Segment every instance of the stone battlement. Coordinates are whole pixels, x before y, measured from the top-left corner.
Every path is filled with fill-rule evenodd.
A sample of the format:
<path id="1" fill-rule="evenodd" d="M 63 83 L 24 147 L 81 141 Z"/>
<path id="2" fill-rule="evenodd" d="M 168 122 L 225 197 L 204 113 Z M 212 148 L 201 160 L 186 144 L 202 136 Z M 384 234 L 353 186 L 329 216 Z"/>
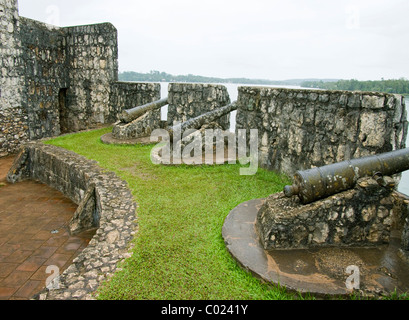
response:
<path id="1" fill-rule="evenodd" d="M 342 161 L 391 151 L 404 148 L 407 134 L 407 121 L 405 101 L 403 96 L 383 93 L 369 92 L 326 91 L 317 90 L 253 87 L 240 87 L 238 96 L 237 129 L 257 129 L 259 133 L 259 157 L 261 166 L 291 175 L 298 170 L 304 170 Z"/>

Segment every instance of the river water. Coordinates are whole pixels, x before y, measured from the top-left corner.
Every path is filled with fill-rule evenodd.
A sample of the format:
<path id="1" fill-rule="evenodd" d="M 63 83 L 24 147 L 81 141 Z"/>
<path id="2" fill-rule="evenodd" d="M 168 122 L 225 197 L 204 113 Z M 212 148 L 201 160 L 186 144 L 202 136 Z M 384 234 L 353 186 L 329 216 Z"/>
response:
<path id="1" fill-rule="evenodd" d="M 237 100 L 238 94 L 238 86 L 252 86 L 247 84 L 238 84 L 224 83 L 228 91 L 232 102 Z M 402 174 L 402 178 L 398 190 L 403 193 L 409 195 L 409 171 L 407 171 Z M 161 83 L 161 97 L 168 97 L 168 87 L 169 83 Z M 231 131 L 233 132 L 235 131 L 236 117 L 236 111 L 234 111 L 231 116 Z M 165 120 L 167 119 L 167 106 L 162 108 L 162 119 Z M 267 86 L 270 87 L 278 87 L 291 88 L 296 89 L 302 87 L 294 86 Z M 409 105 L 409 96 L 405 99 L 407 108 Z M 409 147 L 409 134 L 407 138 L 406 146 Z M 259 86 L 258 84 L 254 86 Z"/>

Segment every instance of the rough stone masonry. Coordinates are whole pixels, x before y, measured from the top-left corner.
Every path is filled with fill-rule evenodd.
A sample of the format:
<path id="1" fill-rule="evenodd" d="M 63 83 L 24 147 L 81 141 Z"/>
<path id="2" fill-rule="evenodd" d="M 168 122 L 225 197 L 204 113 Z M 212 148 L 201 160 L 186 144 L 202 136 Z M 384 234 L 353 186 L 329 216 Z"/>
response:
<path id="1" fill-rule="evenodd" d="M 0 73 L 0 156 L 15 153 L 22 142 L 55 136 L 64 133 L 73 132 L 115 122 L 119 113 L 124 109 L 154 101 L 161 90 L 155 85 L 118 82 L 118 49 L 117 30 L 112 24 L 106 23 L 62 28 L 46 24 L 19 16 L 17 0 L 0 0 Z"/>
<path id="2" fill-rule="evenodd" d="M 253 87 L 240 87 L 238 96 L 237 129 L 258 129 L 259 143 L 259 157 L 261 166 L 291 175 L 298 170 L 304 170 L 342 161 L 391 151 L 404 148 L 408 127 L 405 102 L 403 96 L 371 92 L 326 91 L 316 90 L 273 88 Z"/>
<path id="3" fill-rule="evenodd" d="M 112 134 L 115 139 L 122 140 L 149 137 L 152 132 L 156 129 L 172 128 L 175 123 L 182 123 L 211 111 L 217 110 L 229 104 L 230 98 L 226 87 L 222 85 L 210 84 L 188 83 L 170 83 L 168 90 L 168 103 L 169 101 L 167 120 L 164 124 L 161 120 L 161 109 L 156 109 L 150 110 L 136 119 L 129 123 L 123 123 L 120 121 L 115 124 L 113 128 Z M 230 128 L 230 115 L 228 114 L 213 121 L 218 123 L 224 131 Z"/>
<path id="4" fill-rule="evenodd" d="M 138 229 L 136 210 L 137 206 L 127 183 L 118 178 L 113 172 L 107 172 L 99 167 L 95 161 L 89 160 L 70 151 L 40 142 L 29 142 L 23 145 L 20 152 L 8 174 L 8 181 L 13 183 L 28 179 L 36 180 L 46 184 L 58 190 L 77 204 L 78 208 L 69 225 L 70 232 L 74 234 L 82 230 L 98 229 L 89 244 L 60 276 L 58 290 L 43 290 L 35 299 L 62 300 L 79 299 L 96 299 L 94 294 L 98 287 L 118 269 L 118 263 L 131 255 L 130 251 L 132 246 L 131 242 Z"/>
<path id="5" fill-rule="evenodd" d="M 287 198 L 281 193 L 270 196 L 264 203 L 258 214 L 256 226 L 262 244 L 265 250 L 282 249 L 294 249 L 335 246 L 339 247 L 362 246 L 374 246 L 389 243 L 392 230 L 400 230 L 402 234 L 402 250 L 407 250 L 408 210 L 404 198 L 394 191 L 395 182 L 391 177 L 383 177 L 389 182 L 387 187 L 380 186 L 372 177 L 360 179 L 355 188 L 307 205 L 302 205 L 297 197 Z"/>

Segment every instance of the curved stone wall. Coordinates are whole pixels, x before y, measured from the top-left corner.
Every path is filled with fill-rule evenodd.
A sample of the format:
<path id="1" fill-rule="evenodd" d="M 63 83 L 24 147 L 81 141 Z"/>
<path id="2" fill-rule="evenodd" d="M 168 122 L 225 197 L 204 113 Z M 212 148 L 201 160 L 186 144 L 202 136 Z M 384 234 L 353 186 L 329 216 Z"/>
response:
<path id="1" fill-rule="evenodd" d="M 58 290 L 45 290 L 36 298 L 46 300 L 92 299 L 94 293 L 101 283 L 114 273 L 120 261 L 130 256 L 130 242 L 137 230 L 136 204 L 126 182 L 117 177 L 114 173 L 104 171 L 94 162 L 65 149 L 37 142 L 30 142 L 23 146 L 8 175 L 8 181 L 14 183 L 27 179 L 38 180 L 60 191 L 79 205 L 69 226 L 72 233 L 92 228 L 99 228 L 87 247 L 60 276 Z"/>

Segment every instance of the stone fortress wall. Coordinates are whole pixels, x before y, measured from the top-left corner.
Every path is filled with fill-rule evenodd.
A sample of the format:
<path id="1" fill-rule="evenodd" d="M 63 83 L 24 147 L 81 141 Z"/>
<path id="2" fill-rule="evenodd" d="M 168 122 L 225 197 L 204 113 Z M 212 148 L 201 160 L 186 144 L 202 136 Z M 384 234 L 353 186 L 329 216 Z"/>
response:
<path id="1" fill-rule="evenodd" d="M 168 87 L 168 96 L 167 94 L 168 107 L 167 120 L 162 122 L 161 109 L 153 109 L 148 111 L 129 123 L 125 123 L 119 122 L 114 125 L 112 133 L 113 137 L 118 140 L 122 140 L 148 138 L 155 129 L 164 129 L 169 128 L 178 123 L 182 123 L 202 115 L 210 111 L 216 110 L 230 104 L 230 98 L 226 87 L 222 85 L 212 84 L 188 83 L 170 83 Z M 228 131 L 230 124 L 230 114 L 222 117 L 216 121 L 221 128 Z M 158 92 L 160 91 L 160 85 L 156 83 Z M 160 93 L 158 93 L 157 102 L 160 98 Z"/>
<path id="2" fill-rule="evenodd" d="M 0 156 L 8 155 L 7 153 L 15 151 L 18 147 L 20 143 L 29 139 L 28 124 L 28 116 L 26 108 L 22 107 L 25 94 L 24 89 L 25 84 L 23 52 L 21 39 L 15 35 L 20 33 L 20 26 L 17 6 L 16 1 L 8 0 L 2 0 L 0 7 L 0 28 L 1 40 L 0 47 L 1 61 L 0 96 Z"/>
<path id="3" fill-rule="evenodd" d="M 160 85 L 152 83 L 134 83 L 118 82 L 118 50 L 117 31 L 111 23 L 61 28 L 18 16 L 17 0 L 0 0 L 0 157 L 17 151 L 21 144 L 25 145 L 9 178 L 17 181 L 21 178 L 38 179 L 61 190 L 80 204 L 72 228 L 96 227 L 92 222 L 99 224 L 98 237 L 70 269 L 67 274 L 74 272 L 76 276 L 64 278 L 74 286 L 68 292 L 70 297 L 81 298 L 97 287 L 95 268 L 90 261 L 97 258 L 107 264 L 99 272 L 115 271 L 115 265 L 125 254 L 127 243 L 134 233 L 131 227 L 135 214 L 135 206 L 125 184 L 112 175 L 102 176 L 98 168 L 68 152 L 41 144 L 25 142 L 113 123 L 117 121 L 122 110 L 150 103 L 160 99 Z M 326 91 L 243 86 L 238 89 L 236 129 L 257 129 L 259 137 L 259 160 L 261 166 L 291 175 L 296 171 L 350 159 L 404 148 L 408 126 L 403 96 L 368 92 Z M 326 207 L 339 210 L 328 218 L 325 212 L 315 211 L 314 221 L 298 220 L 298 229 L 283 233 L 281 229 L 276 232 L 267 224 L 275 219 L 261 214 L 261 228 L 265 227 L 265 247 L 286 245 L 287 240 L 296 235 L 290 242 L 302 246 L 317 243 L 336 242 L 343 237 L 355 244 L 356 239 L 377 242 L 388 240 L 396 211 L 393 198 L 388 194 L 382 195 L 383 205 L 375 208 L 371 202 L 359 207 L 346 208 L 343 198 L 335 198 Z M 225 86 L 202 84 L 169 84 L 168 126 L 175 121 L 184 121 L 230 104 L 230 99 Z M 375 228 L 366 230 L 367 225 L 348 234 L 349 230 L 336 228 L 341 224 L 356 223 L 356 219 L 371 223 Z M 144 124 L 161 127 L 160 109 L 143 115 Z M 405 220 L 402 239 L 404 250 L 408 250 L 409 225 L 407 216 L 399 216 L 400 224 Z M 126 227 L 127 239 L 119 239 L 121 234 L 114 232 L 119 222 Z M 82 276 L 85 267 L 90 283 L 76 282 Z M 229 129 L 229 116 L 219 120 L 222 127 Z M 293 225 L 294 219 L 287 220 L 287 210 L 280 224 Z M 111 249 L 122 251 L 112 260 L 108 259 Z M 118 206 L 125 197 L 128 201 L 123 208 Z M 288 238 L 278 239 L 276 234 L 287 234 Z M 366 188 L 357 190 L 367 198 Z M 323 223 L 321 219 L 334 221 L 332 225 Z M 117 193 L 111 190 L 112 186 L 119 186 Z M 105 194 L 113 194 L 115 198 L 105 198 Z M 43 165 L 56 171 L 43 170 Z M 95 179 L 88 179 L 90 171 Z M 119 221 L 119 217 L 126 217 L 126 221 Z M 118 242 L 122 248 L 114 248 Z M 73 180 L 72 175 L 80 177 Z"/>
<path id="4" fill-rule="evenodd" d="M 1 21 L 0 25 L 2 41 L 0 47 L 1 56 L 0 103 L 0 156 L 16 152 L 22 142 L 55 136 L 116 122 L 121 111 L 155 101 L 160 99 L 160 85 L 153 83 L 134 83 L 118 82 L 118 50 L 117 31 L 111 23 L 61 28 L 18 16 L 17 0 L 0 0 Z M 259 157 L 261 166 L 291 175 L 294 171 L 344 160 L 404 148 L 407 129 L 406 108 L 402 96 L 376 93 L 284 89 L 256 87 L 239 87 L 237 106 L 237 129 L 259 129 Z M 226 87 L 219 85 L 173 83 L 169 85 L 168 125 L 172 125 L 174 121 L 185 121 L 212 110 L 227 105 L 231 102 Z M 156 110 L 145 116 L 145 122 L 157 126 L 161 124 L 160 111 Z M 226 130 L 229 126 L 229 117 L 219 121 Z"/>
<path id="5" fill-rule="evenodd" d="M 240 87 L 238 96 L 237 129 L 258 129 L 259 135 L 259 160 L 261 166 L 291 175 L 298 170 L 304 170 L 342 161 L 391 151 L 405 147 L 407 131 L 407 119 L 405 101 L 401 95 L 397 95 L 368 92 L 327 91 L 315 90 L 250 87 Z"/>
<path id="6" fill-rule="evenodd" d="M 55 136 L 64 133 L 73 132 L 115 122 L 118 114 L 122 109 L 154 101 L 157 97 L 159 88 L 152 84 L 126 84 L 118 82 L 118 44 L 116 27 L 109 23 L 61 28 L 49 25 L 19 16 L 17 0 L 0 0 L 0 32 L 1 36 L 0 55 L 0 157 L 16 152 L 22 142 Z"/>
<path id="7" fill-rule="evenodd" d="M 226 87 L 222 85 L 210 84 L 195 84 L 171 83 L 169 86 L 169 100 L 168 125 L 171 126 L 176 122 L 183 122 L 197 117 L 208 112 L 228 105 L 231 101 Z M 224 130 L 229 129 L 230 123 L 230 117 L 228 115 L 217 121 Z"/>

